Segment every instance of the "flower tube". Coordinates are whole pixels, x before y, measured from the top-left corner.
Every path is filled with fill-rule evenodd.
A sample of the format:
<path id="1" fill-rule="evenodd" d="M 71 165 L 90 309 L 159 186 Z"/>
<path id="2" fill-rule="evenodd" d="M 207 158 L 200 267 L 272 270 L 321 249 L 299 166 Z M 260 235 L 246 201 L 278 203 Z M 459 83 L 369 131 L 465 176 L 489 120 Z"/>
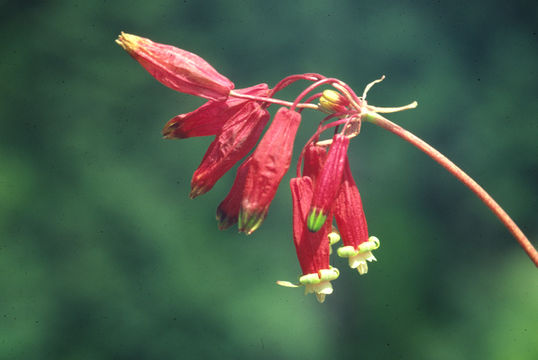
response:
<path id="1" fill-rule="evenodd" d="M 343 178 L 338 196 L 335 202 L 333 212 L 343 245 L 337 252 L 340 257 L 348 257 L 350 268 L 356 268 L 361 275 L 366 274 L 368 270 L 367 262 L 377 261 L 371 251 L 378 248 L 380 243 L 378 239 L 373 236 L 369 238 L 367 224 L 359 191 L 353 178 L 350 168 L 348 159 L 346 155 Z"/>
<path id="2" fill-rule="evenodd" d="M 347 151 L 349 144 L 349 138 L 341 134 L 336 134 L 333 139 L 327 158 L 317 181 L 310 209 L 307 220 L 308 229 L 313 232 L 319 231 L 326 221 L 331 209 L 331 207 L 338 193 L 341 183 Z"/>
<path id="3" fill-rule="evenodd" d="M 330 266 L 329 262 L 330 252 L 330 245 L 328 236 L 333 226 L 328 222 L 323 226 L 321 230 L 315 233 L 308 231 L 306 224 L 306 217 L 312 197 L 312 180 L 308 177 L 292 178 L 290 184 L 293 206 L 293 237 L 297 255 L 302 271 L 302 275 L 298 281 L 305 286 L 305 294 L 311 293 L 315 293 L 319 302 L 325 301 L 325 296 L 332 293 L 333 289 L 330 281 L 336 279 L 339 275 L 338 270 Z"/>

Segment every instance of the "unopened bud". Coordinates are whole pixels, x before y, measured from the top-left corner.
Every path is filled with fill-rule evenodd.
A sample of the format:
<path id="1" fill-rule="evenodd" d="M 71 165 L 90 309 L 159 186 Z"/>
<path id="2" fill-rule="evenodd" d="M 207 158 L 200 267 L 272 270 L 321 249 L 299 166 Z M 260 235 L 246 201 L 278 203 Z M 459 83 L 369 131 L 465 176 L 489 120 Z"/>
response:
<path id="1" fill-rule="evenodd" d="M 338 92 L 333 90 L 328 89 L 323 92 L 321 98 L 320 96 L 319 102 L 321 109 L 328 113 L 334 113 L 345 112 L 349 103 L 348 99 Z"/>

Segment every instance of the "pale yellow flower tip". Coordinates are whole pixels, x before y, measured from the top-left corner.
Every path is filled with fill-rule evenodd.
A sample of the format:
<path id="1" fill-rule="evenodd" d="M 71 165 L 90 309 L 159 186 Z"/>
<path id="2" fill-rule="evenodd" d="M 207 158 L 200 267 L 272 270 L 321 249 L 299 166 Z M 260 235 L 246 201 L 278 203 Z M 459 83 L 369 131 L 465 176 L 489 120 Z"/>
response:
<path id="1" fill-rule="evenodd" d="M 141 37 L 134 35 L 121 32 L 121 33 L 118 38 L 115 42 L 120 45 L 123 49 L 129 52 L 133 52 L 137 50 L 139 46 L 139 44 L 142 39 Z"/>
<path id="2" fill-rule="evenodd" d="M 376 237 L 371 235 L 367 241 L 359 245 L 359 253 L 364 252 L 375 250 L 379 248 L 380 246 L 380 240 Z"/>
<path id="3" fill-rule="evenodd" d="M 300 283 L 305 286 L 305 294 L 315 293 L 317 300 L 322 304 L 325 300 L 325 296 L 333 293 L 333 289 L 330 281 L 337 279 L 339 275 L 339 272 L 337 268 L 331 266 L 330 269 L 323 269 L 318 272 L 320 273 L 307 274 L 300 277 Z"/>

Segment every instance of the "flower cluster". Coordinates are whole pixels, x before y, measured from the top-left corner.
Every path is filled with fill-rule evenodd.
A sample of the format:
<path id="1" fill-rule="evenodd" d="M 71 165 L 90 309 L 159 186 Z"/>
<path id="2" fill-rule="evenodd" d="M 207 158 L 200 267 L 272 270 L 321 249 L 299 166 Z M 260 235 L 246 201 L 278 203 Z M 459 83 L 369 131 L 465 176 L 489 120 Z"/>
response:
<path id="1" fill-rule="evenodd" d="M 260 227 L 266 216 L 281 181 L 291 165 L 294 142 L 301 120 L 301 112 L 307 108 L 326 113 L 315 133 L 303 148 L 297 166 L 297 176 L 290 181 L 293 204 L 293 239 L 302 273 L 297 285 L 282 280 L 276 283 L 290 287 L 305 286 L 305 293 L 315 293 L 320 303 L 333 291 L 331 281 L 339 277 L 339 271 L 330 265 L 331 246 L 341 239 L 343 244 L 337 251 L 338 256 L 348 258 L 350 267 L 358 270 L 361 275 L 368 272 L 367 262 L 377 260 L 371 252 L 379 247 L 379 239 L 369 235 L 360 195 L 350 169 L 348 154 L 350 140 L 360 133 L 361 121 L 384 109 L 368 105 L 365 98 L 368 90 L 375 82 L 369 84 L 360 98 L 349 86 L 339 80 L 316 74 L 304 74 L 288 76 L 271 88 L 264 84 L 236 90 L 233 82 L 220 74 L 202 58 L 189 52 L 133 35 L 122 33 L 116 41 L 154 77 L 163 84 L 177 91 L 207 98 L 207 102 L 194 111 L 174 117 L 162 128 L 165 139 L 181 139 L 200 136 L 215 136 L 192 178 L 190 197 L 194 198 L 209 191 L 223 175 L 240 162 L 234 182 L 228 194 L 217 208 L 218 227 L 223 230 L 237 223 L 239 231 L 250 234 Z M 310 85 L 291 103 L 274 97 L 277 92 L 299 80 L 310 81 Z M 273 104 L 281 105 L 263 135 L 270 118 L 267 108 Z M 320 136 L 329 129 L 335 130 L 332 138 L 320 141 Z M 332 88 L 305 97 L 320 86 Z M 385 108 L 386 112 L 412 108 L 413 104 L 400 108 Z"/>

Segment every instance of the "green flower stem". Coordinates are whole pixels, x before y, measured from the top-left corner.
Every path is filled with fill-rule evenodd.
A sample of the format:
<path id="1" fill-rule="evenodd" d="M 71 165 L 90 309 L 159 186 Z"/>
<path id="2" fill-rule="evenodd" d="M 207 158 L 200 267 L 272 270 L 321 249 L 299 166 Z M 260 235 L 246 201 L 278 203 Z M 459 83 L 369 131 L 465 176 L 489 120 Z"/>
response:
<path id="1" fill-rule="evenodd" d="M 428 144 L 408 131 L 378 114 L 373 112 L 368 112 L 363 114 L 362 119 L 379 126 L 397 135 L 412 144 L 425 153 L 442 166 L 471 190 L 493 212 L 516 239 L 537 267 L 538 267 L 538 252 L 517 225 L 496 201 L 475 181 L 445 156 Z"/>

